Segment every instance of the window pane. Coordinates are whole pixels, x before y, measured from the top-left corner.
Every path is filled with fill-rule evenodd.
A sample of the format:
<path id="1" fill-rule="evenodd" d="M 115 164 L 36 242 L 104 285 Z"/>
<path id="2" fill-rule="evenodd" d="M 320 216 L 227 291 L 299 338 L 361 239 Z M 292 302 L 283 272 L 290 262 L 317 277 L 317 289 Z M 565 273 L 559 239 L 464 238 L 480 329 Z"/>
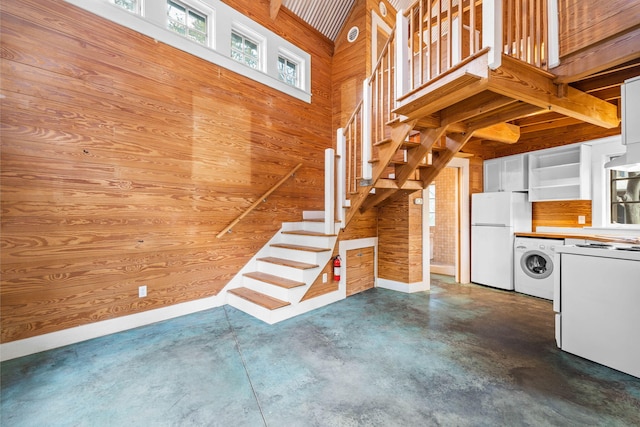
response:
<path id="1" fill-rule="evenodd" d="M 640 173 L 612 170 L 610 175 L 611 179 L 611 223 L 618 224 L 640 224 Z"/>
<path id="2" fill-rule="evenodd" d="M 123 8 L 131 12 L 138 13 L 137 0 L 114 0 L 114 4 Z"/>
<path id="3" fill-rule="evenodd" d="M 180 5 L 170 1 L 168 3 L 168 13 L 169 19 L 175 21 L 179 23 L 185 23 L 186 12 L 185 8 Z"/>

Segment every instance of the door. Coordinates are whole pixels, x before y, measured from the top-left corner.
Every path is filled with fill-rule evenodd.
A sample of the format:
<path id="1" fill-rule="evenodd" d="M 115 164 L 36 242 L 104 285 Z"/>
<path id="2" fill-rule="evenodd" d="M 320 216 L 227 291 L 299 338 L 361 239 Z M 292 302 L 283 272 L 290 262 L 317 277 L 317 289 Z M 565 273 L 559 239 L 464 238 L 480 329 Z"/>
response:
<path id="1" fill-rule="evenodd" d="M 347 250 L 346 255 L 346 297 L 374 287 L 374 247 L 366 247 L 351 250 Z"/>

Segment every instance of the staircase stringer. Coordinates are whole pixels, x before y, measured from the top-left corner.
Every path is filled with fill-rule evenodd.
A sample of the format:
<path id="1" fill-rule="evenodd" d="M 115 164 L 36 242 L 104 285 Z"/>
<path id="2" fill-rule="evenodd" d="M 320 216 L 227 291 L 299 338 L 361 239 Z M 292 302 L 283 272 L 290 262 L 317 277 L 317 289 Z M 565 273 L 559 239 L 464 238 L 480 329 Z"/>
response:
<path id="1" fill-rule="evenodd" d="M 372 179 L 368 185 L 362 185 L 358 188 L 357 193 L 351 194 L 349 198 L 350 206 L 346 215 L 345 228 L 360 209 L 362 205 L 374 187 L 374 183 L 381 177 L 386 167 L 409 134 L 415 127 L 417 120 L 412 120 L 407 122 L 394 123 L 391 128 L 389 142 L 379 147 L 378 148 L 378 155 L 372 173 Z"/>

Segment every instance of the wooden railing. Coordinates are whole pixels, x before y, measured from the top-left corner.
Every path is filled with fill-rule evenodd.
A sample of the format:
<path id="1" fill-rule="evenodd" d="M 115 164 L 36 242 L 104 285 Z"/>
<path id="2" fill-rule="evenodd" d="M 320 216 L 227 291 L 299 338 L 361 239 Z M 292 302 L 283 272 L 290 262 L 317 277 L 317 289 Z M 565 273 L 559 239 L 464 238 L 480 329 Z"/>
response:
<path id="1" fill-rule="evenodd" d="M 302 165 L 302 162 L 297 165 L 281 179 L 275 184 L 253 203 L 242 213 L 226 227 L 220 232 L 215 237 L 220 238 L 227 233 L 230 232 L 233 227 L 252 211 L 260 204 L 266 202 L 267 198 L 274 192 L 291 177 L 293 177 L 295 173 Z"/>
<path id="2" fill-rule="evenodd" d="M 557 38 L 549 38 L 549 34 L 557 35 L 557 0 L 418 0 L 402 14 L 402 21 L 398 23 L 398 28 L 402 25 L 407 27 L 400 32 L 406 40 L 398 40 L 398 49 L 407 49 L 407 57 L 408 69 L 400 71 L 406 81 L 401 95 L 421 87 L 442 75 L 459 63 L 472 56 L 484 48 L 490 48 L 489 66 L 494 69 L 501 65 L 501 54 L 508 55 L 540 68 L 547 69 L 555 64 L 557 52 L 552 51 L 557 45 Z"/>
<path id="3" fill-rule="evenodd" d="M 396 83 L 395 70 L 396 66 L 395 47 L 395 31 L 392 32 L 371 74 L 363 83 L 363 99 L 357 106 L 344 127 L 338 130 L 337 138 L 338 168 L 338 187 L 336 204 L 343 207 L 348 204 L 349 195 L 358 192 L 358 187 L 362 184 L 367 184 L 372 178 L 372 166 L 371 159 L 375 157 L 375 145 L 389 137 L 389 124 L 394 118 L 393 110 L 395 106 Z"/>
<path id="4" fill-rule="evenodd" d="M 526 62 L 539 68 L 549 69 L 548 11 L 547 0 L 503 0 L 503 53 Z"/>

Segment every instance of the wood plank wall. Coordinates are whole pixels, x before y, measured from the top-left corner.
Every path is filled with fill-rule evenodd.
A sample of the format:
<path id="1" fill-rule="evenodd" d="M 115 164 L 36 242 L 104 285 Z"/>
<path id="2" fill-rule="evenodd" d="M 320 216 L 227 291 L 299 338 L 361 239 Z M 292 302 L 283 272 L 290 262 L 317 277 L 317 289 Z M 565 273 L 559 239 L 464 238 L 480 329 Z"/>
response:
<path id="1" fill-rule="evenodd" d="M 559 0 L 558 5 L 561 15 L 559 30 L 560 34 L 560 55 L 564 56 L 574 53 L 591 45 L 637 26 L 639 22 L 640 12 L 640 3 L 636 0 L 612 0 L 606 1 L 586 0 Z"/>
<path id="2" fill-rule="evenodd" d="M 269 17 L 269 0 L 236 0 L 226 2 L 312 54 L 312 104 L 303 102 L 57 0 L 5 0 L 1 3 L 2 83 L 1 129 L 2 133 L 1 341 L 6 342 L 215 295 L 257 250 L 271 238 L 283 221 L 300 220 L 303 209 L 322 209 L 324 149 L 332 145 L 331 42 L 283 11 L 274 22 Z M 247 217 L 228 235 L 216 240 L 215 235 L 299 161 L 304 167 L 265 203 Z M 148 298 L 138 298 L 138 286 L 148 286 Z"/>
<path id="3" fill-rule="evenodd" d="M 414 199 L 422 196 L 420 191 L 414 193 L 379 208 L 378 229 L 378 277 L 403 283 L 414 283 L 422 281 L 422 206 L 414 204 Z"/>

